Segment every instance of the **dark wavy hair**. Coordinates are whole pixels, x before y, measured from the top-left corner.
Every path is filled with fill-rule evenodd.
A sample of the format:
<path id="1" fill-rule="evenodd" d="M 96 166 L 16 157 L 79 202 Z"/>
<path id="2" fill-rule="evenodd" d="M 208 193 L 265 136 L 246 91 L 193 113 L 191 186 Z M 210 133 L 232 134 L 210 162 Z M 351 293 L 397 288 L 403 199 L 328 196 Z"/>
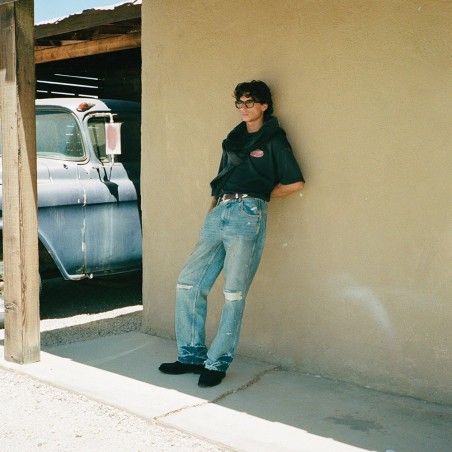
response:
<path id="1" fill-rule="evenodd" d="M 264 81 L 252 80 L 251 82 L 247 82 L 239 83 L 236 87 L 234 91 L 234 96 L 236 100 L 240 100 L 241 96 L 251 97 L 254 101 L 267 104 L 268 108 L 264 112 L 264 119 L 266 119 L 273 114 L 273 104 L 272 97 L 270 89 Z"/>

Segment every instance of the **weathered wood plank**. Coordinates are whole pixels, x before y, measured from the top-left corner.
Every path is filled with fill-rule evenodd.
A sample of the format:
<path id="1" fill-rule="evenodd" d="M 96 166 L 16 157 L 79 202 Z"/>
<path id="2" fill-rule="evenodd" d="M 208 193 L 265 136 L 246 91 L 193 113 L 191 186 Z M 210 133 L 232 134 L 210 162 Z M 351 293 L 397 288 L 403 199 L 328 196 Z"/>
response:
<path id="1" fill-rule="evenodd" d="M 99 54 L 141 47 L 141 32 L 136 33 L 131 33 L 109 38 L 106 38 L 61 46 L 38 50 L 35 51 L 35 63 L 37 64 L 60 60 L 75 58 Z"/>
<path id="2" fill-rule="evenodd" d="M 5 360 L 22 363 L 38 361 L 40 357 L 39 301 L 38 249 L 37 226 L 37 202 L 35 136 L 35 82 L 33 38 L 34 0 L 18 0 L 0 6 L 0 87 L 3 175 L 3 248 L 5 285 L 4 289 L 5 307 Z"/>

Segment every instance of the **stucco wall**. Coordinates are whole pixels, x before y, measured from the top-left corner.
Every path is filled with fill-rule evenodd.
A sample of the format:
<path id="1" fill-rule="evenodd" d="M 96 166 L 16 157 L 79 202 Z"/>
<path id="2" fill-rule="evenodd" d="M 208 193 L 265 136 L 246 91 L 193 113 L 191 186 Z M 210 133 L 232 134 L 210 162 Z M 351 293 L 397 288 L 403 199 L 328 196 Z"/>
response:
<path id="1" fill-rule="evenodd" d="M 233 105 L 232 90 L 238 82 L 262 78 L 273 88 L 276 114 L 286 131 L 308 182 L 302 194 L 270 201 L 267 247 L 247 301 L 239 353 L 368 386 L 452 404 L 452 204 L 451 200 L 452 138 L 452 2 L 440 0 L 322 0 L 227 0 L 150 0 L 143 3 L 143 119 L 144 331 L 174 338 L 173 328 L 175 283 L 182 264 L 194 246 L 210 200 L 209 183 L 218 168 L 222 139 L 240 119 Z M 222 301 L 221 280 L 211 293 L 208 329 L 210 337 L 219 317 Z"/>

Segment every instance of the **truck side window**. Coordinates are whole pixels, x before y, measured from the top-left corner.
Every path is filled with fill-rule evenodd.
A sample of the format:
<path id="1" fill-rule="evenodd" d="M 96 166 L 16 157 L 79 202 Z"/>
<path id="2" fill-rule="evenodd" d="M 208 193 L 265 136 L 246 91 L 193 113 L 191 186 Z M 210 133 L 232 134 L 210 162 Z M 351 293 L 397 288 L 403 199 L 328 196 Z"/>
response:
<path id="1" fill-rule="evenodd" d="M 51 111 L 37 111 L 36 120 L 37 153 L 40 157 L 78 160 L 84 157 L 84 150 L 80 130 L 75 118 L 69 112 Z"/>
<path id="2" fill-rule="evenodd" d="M 109 162 L 109 157 L 106 153 L 105 119 L 101 117 L 94 117 L 89 119 L 88 126 L 89 136 L 95 152 L 96 156 L 100 162 Z"/>
<path id="3" fill-rule="evenodd" d="M 115 122 L 122 122 L 121 133 L 121 140 L 122 154 L 115 157 L 115 161 L 126 163 L 139 163 L 141 156 L 141 119 L 140 115 L 131 113 L 120 113 L 115 116 Z M 88 121 L 88 127 L 90 139 L 96 155 L 100 162 L 108 162 L 112 159 L 106 154 L 105 131 L 105 125 L 109 118 L 100 117 L 91 117 Z"/>

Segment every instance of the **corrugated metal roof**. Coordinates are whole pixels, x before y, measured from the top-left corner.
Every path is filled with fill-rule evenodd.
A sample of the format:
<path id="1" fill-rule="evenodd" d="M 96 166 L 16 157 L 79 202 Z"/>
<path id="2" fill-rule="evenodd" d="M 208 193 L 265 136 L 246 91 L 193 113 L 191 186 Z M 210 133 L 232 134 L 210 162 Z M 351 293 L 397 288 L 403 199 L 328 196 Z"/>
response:
<path id="1" fill-rule="evenodd" d="M 126 4 L 137 5 L 142 5 L 142 0 L 130 0 L 115 3 L 114 4 L 105 6 L 86 9 L 78 12 L 75 12 L 69 15 L 63 16 L 48 20 L 41 21 L 36 23 L 35 25 L 40 25 L 55 24 L 60 22 L 70 17 L 82 14 L 88 11 L 95 10 L 112 10 L 119 6 Z"/>

